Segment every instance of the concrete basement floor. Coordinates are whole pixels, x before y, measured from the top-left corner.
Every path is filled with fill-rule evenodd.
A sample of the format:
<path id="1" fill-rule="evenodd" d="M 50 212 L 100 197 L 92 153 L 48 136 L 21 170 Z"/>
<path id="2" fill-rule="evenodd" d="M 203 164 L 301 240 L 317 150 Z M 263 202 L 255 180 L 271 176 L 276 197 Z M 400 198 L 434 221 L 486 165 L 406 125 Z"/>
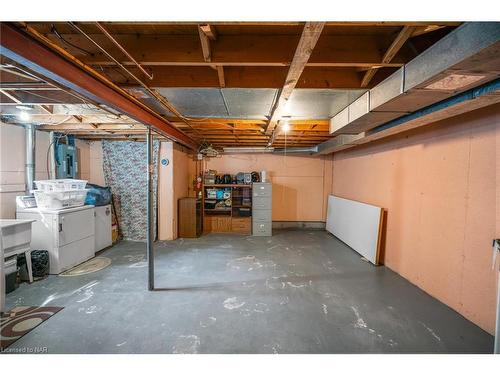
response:
<path id="1" fill-rule="evenodd" d="M 270 238 L 244 236 L 229 234 L 212 234 L 198 238 L 156 243 L 156 286 L 172 290 L 147 292 L 147 267 L 144 243 L 122 242 L 101 254 L 112 259 L 112 264 L 99 272 L 76 277 L 51 276 L 32 285 L 25 284 L 7 296 L 7 308 L 30 305 L 64 306 L 63 310 L 14 343 L 11 347 L 48 347 L 48 353 L 492 353 L 493 337 L 385 267 L 375 267 L 363 261 L 357 253 L 328 233 L 320 230 L 279 230 Z"/>

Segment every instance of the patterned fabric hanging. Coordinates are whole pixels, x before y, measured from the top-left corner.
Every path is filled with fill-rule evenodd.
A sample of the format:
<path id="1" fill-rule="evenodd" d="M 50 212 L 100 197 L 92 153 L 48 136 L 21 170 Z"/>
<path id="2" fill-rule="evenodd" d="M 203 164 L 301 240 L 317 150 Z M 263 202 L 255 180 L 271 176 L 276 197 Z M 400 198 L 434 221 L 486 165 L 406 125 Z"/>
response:
<path id="1" fill-rule="evenodd" d="M 102 140 L 103 156 L 103 166 L 106 185 L 110 187 L 113 194 L 113 202 L 115 206 L 121 237 L 126 240 L 143 241 L 147 239 L 147 148 L 145 142 L 127 142 Z M 156 219 L 159 141 L 153 141 L 153 161 L 154 165 L 153 182 L 153 215 L 154 221 L 153 230 L 156 239 Z"/>

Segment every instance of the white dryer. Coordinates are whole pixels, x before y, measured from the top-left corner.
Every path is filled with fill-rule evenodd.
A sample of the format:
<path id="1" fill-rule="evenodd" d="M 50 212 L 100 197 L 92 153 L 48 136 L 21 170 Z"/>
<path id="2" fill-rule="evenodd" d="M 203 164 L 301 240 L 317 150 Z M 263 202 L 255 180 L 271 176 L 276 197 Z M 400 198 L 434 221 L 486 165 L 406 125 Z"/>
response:
<path id="1" fill-rule="evenodd" d="M 50 274 L 58 274 L 75 266 L 95 256 L 95 225 L 94 206 L 90 205 L 84 206 L 76 207 L 58 210 L 49 210 L 34 208 L 22 208 L 18 206 L 17 213 L 17 219 L 33 219 L 31 249 L 43 249 L 48 250 L 49 254 L 50 270 Z"/>

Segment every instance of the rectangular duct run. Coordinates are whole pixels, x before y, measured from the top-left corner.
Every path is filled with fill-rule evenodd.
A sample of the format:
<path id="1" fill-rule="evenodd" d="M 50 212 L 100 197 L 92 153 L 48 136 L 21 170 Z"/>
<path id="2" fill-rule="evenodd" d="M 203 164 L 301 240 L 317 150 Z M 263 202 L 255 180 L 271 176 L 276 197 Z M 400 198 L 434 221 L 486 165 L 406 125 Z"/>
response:
<path id="1" fill-rule="evenodd" d="M 451 97 L 500 77 L 500 23 L 492 22 L 469 22 L 463 24 L 362 96 L 335 116 L 330 121 L 330 134 L 335 135 L 354 135 L 362 133 L 395 119 Z"/>
<path id="2" fill-rule="evenodd" d="M 318 150 L 317 154 L 322 155 L 337 152 L 371 142 L 420 127 L 434 123 L 441 120 L 481 108 L 495 104 L 500 103 L 500 78 L 480 86 L 461 93 L 449 98 L 383 124 L 375 128 L 359 134 L 341 134 L 332 139 L 318 145 Z"/>

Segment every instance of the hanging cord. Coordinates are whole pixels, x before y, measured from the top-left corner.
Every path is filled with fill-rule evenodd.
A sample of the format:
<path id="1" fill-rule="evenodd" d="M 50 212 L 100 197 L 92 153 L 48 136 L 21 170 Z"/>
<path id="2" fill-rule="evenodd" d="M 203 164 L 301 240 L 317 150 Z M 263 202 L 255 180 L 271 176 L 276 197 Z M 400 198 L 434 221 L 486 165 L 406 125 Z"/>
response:
<path id="1" fill-rule="evenodd" d="M 50 178 L 49 158 L 51 147 L 52 147 L 58 144 L 59 140 L 64 137 L 66 137 L 67 140 L 67 132 L 64 133 L 54 137 L 54 139 L 50 143 L 47 149 L 46 154 L 46 170 L 48 178 L 49 180 Z"/>

